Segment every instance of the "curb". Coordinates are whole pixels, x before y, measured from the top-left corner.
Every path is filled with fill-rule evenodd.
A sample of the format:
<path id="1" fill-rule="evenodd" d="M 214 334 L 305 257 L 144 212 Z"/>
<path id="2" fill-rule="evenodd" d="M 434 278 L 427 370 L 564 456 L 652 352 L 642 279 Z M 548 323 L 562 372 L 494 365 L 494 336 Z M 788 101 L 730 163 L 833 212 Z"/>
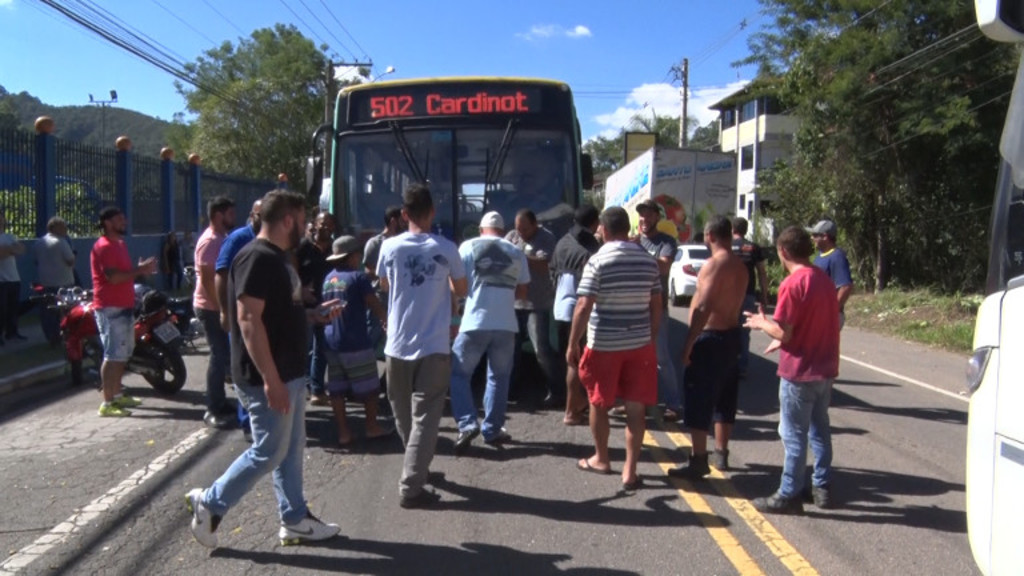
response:
<path id="1" fill-rule="evenodd" d="M 6 395 L 30 386 L 53 379 L 63 374 L 65 365 L 64 361 L 57 361 L 38 366 L 28 370 L 0 379 L 0 396 Z"/>

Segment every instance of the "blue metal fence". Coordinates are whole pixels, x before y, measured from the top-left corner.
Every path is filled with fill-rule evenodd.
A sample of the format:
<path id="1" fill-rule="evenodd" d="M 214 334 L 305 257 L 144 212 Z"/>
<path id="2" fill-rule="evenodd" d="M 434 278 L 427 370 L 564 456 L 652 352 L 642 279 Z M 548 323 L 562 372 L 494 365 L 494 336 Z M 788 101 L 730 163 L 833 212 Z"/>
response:
<path id="1" fill-rule="evenodd" d="M 120 205 L 130 216 L 130 233 L 137 235 L 162 234 L 172 230 L 198 232 L 205 224 L 205 208 L 207 200 L 223 194 L 235 200 L 241 214 L 247 214 L 252 202 L 277 185 L 274 181 L 252 179 L 214 173 L 204 173 L 199 165 L 154 158 L 61 140 L 44 131 L 37 134 L 17 129 L 0 131 L 0 207 L 6 211 L 9 231 L 21 239 L 43 235 L 46 219 L 58 214 L 68 222 L 70 235 L 74 237 L 95 236 L 98 213 L 105 205 Z"/>

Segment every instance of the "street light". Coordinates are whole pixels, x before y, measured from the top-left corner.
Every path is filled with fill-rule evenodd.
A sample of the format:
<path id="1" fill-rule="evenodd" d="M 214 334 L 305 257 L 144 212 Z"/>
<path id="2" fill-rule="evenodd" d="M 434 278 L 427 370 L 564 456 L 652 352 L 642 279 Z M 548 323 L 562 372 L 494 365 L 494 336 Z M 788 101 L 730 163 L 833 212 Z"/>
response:
<path id="1" fill-rule="evenodd" d="M 375 77 L 370 81 L 371 83 L 376 81 L 382 77 L 391 74 L 397 70 L 392 66 L 388 66 L 383 72 Z"/>
<path id="2" fill-rule="evenodd" d="M 101 142 L 106 142 L 105 125 L 106 108 L 113 103 L 117 103 L 118 99 L 117 91 L 113 89 L 109 91 L 110 99 L 108 100 L 98 100 L 94 99 L 93 94 L 89 93 L 89 103 L 100 106 L 102 111 L 101 116 Z"/>

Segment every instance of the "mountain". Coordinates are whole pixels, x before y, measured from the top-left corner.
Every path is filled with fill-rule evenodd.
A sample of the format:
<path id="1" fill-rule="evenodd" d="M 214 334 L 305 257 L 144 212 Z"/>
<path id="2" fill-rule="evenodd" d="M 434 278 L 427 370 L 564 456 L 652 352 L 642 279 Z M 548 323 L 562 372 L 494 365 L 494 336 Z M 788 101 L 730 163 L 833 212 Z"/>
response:
<path id="1" fill-rule="evenodd" d="M 69 106 L 49 106 L 26 92 L 11 94 L 0 85 L 0 114 L 6 109 L 13 110 L 19 127 L 34 131 L 34 122 L 40 116 L 46 115 L 54 119 L 56 126 L 55 135 L 64 140 L 81 142 L 92 145 L 113 147 L 117 136 L 128 135 L 133 143 L 133 151 L 140 155 L 158 157 L 160 149 L 166 145 L 166 132 L 172 123 L 137 112 L 111 105 L 104 109 L 97 105 Z"/>

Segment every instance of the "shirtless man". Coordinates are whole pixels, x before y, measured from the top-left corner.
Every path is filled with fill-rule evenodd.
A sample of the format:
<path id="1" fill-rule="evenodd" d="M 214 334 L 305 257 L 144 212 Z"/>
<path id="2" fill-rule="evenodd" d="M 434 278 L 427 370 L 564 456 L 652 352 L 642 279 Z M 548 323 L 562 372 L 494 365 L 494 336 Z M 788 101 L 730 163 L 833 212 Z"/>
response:
<path id="1" fill-rule="evenodd" d="M 748 273 L 744 264 L 731 250 L 732 230 L 730 220 L 716 215 L 704 226 L 704 240 L 713 253 L 698 273 L 697 289 L 691 304 L 688 335 L 682 354 L 682 361 L 686 369 L 684 380 L 684 421 L 692 436 L 692 454 L 687 465 L 670 470 L 670 476 L 697 480 L 710 473 L 707 438 L 711 422 L 715 422 L 715 450 L 713 464 L 720 469 L 728 468 L 728 441 L 735 419 L 738 389 L 738 358 L 741 340 L 740 314 L 748 281 Z"/>

